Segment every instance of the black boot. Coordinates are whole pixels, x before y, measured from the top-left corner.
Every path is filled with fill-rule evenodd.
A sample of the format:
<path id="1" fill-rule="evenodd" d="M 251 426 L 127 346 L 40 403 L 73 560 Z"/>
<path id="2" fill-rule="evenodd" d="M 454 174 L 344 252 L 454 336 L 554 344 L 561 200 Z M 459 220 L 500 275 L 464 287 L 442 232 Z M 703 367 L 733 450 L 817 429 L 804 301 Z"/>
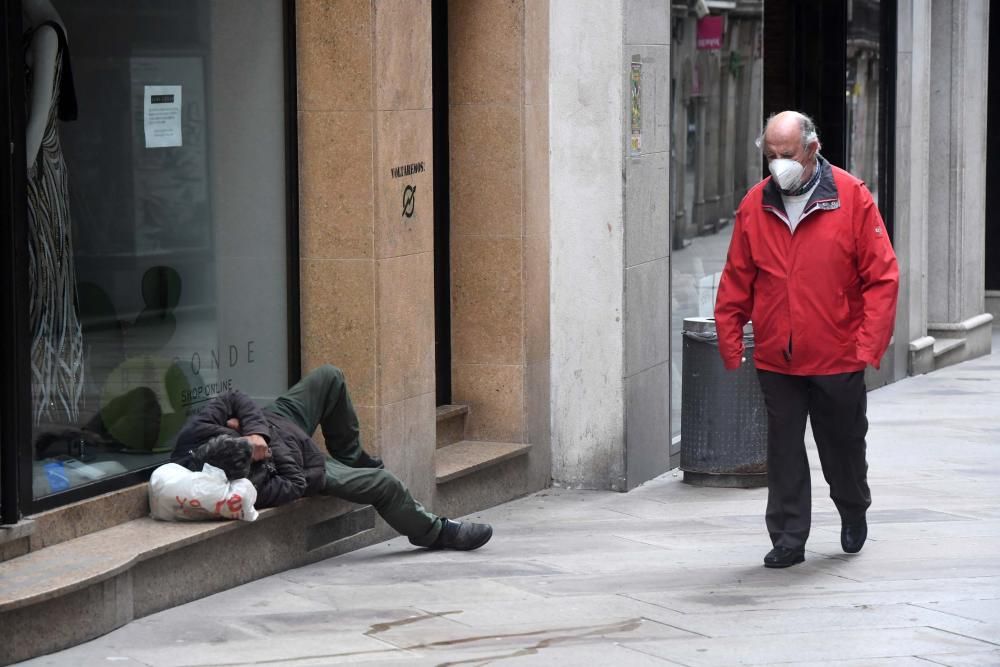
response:
<path id="1" fill-rule="evenodd" d="M 487 524 L 481 524 L 469 522 L 456 522 L 442 517 L 442 527 L 437 539 L 429 548 L 436 549 L 475 550 L 487 543 L 492 536 L 492 527 Z"/>
<path id="2" fill-rule="evenodd" d="M 860 551 L 866 541 L 867 533 L 867 527 L 866 518 L 862 517 L 860 520 L 851 522 L 843 521 L 841 533 L 841 543 L 843 551 L 847 553 L 856 553 Z"/>
<path id="3" fill-rule="evenodd" d="M 369 468 L 384 469 L 384 463 L 381 458 L 370 456 L 367 452 L 363 451 L 355 462 L 352 467 L 357 468 Z"/>
<path id="4" fill-rule="evenodd" d="M 794 549 L 781 546 L 776 546 L 764 557 L 764 566 L 768 568 L 785 568 L 800 563 L 804 562 L 804 549 Z"/>

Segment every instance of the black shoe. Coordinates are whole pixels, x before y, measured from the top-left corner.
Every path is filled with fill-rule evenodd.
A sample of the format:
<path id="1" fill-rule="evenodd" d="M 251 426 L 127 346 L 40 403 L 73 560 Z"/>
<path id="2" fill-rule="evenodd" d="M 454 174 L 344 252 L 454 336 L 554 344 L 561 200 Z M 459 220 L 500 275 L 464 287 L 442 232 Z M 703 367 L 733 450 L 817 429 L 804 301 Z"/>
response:
<path id="1" fill-rule="evenodd" d="M 764 566 L 768 568 L 785 568 L 800 563 L 804 561 L 804 549 L 793 549 L 776 545 L 764 558 Z"/>
<path id="2" fill-rule="evenodd" d="M 363 451 L 355 462 L 352 467 L 357 468 L 369 468 L 384 469 L 384 463 L 381 458 L 371 456 L 366 452 Z"/>
<path id="3" fill-rule="evenodd" d="M 458 522 L 443 518 L 443 524 L 437 539 L 430 549 L 472 550 L 477 549 L 487 543 L 492 536 L 492 527 L 487 524 L 481 524 L 469 522 Z"/>
<path id="4" fill-rule="evenodd" d="M 851 522 L 842 521 L 841 538 L 841 543 L 843 551 L 847 553 L 856 553 L 861 550 L 866 540 L 867 534 L 867 523 L 864 516 L 860 520 Z"/>

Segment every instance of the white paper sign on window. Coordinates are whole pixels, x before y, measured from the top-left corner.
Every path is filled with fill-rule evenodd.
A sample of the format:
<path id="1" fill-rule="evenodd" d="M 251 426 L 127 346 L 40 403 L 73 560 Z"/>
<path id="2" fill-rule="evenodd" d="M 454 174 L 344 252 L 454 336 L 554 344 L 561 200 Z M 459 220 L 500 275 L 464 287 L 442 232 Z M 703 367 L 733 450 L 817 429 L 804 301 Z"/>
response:
<path id="1" fill-rule="evenodd" d="M 146 148 L 182 147 L 182 129 L 181 125 L 182 101 L 182 86 L 144 86 L 144 127 Z"/>

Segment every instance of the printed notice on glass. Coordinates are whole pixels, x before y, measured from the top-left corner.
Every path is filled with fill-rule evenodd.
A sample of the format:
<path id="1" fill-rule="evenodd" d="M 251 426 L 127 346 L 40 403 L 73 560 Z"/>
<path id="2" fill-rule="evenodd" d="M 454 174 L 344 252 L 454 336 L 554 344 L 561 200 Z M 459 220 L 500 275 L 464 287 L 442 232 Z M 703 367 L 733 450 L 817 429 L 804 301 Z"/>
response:
<path id="1" fill-rule="evenodd" d="M 182 102 L 182 86 L 144 86 L 144 127 L 146 148 L 182 147 L 182 128 L 181 124 Z"/>

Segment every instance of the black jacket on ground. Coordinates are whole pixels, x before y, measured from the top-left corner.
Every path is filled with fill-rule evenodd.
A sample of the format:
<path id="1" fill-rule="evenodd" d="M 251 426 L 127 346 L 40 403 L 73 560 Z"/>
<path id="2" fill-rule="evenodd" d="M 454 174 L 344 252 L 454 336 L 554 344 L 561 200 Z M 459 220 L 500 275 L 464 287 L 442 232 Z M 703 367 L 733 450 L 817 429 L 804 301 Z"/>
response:
<path id="1" fill-rule="evenodd" d="M 258 433 L 269 443 L 272 458 L 252 463 L 250 478 L 258 493 L 255 507 L 259 509 L 285 504 L 303 496 L 315 494 L 322 490 L 325 482 L 324 455 L 307 433 L 285 417 L 260 408 L 246 395 L 238 391 L 228 391 L 210 400 L 199 413 L 191 416 L 179 434 L 170 460 L 192 470 L 200 470 L 200 466 L 193 460 L 192 452 L 214 435 L 248 436 Z M 240 432 L 229 428 L 225 423 L 234 416 L 240 423 Z"/>

